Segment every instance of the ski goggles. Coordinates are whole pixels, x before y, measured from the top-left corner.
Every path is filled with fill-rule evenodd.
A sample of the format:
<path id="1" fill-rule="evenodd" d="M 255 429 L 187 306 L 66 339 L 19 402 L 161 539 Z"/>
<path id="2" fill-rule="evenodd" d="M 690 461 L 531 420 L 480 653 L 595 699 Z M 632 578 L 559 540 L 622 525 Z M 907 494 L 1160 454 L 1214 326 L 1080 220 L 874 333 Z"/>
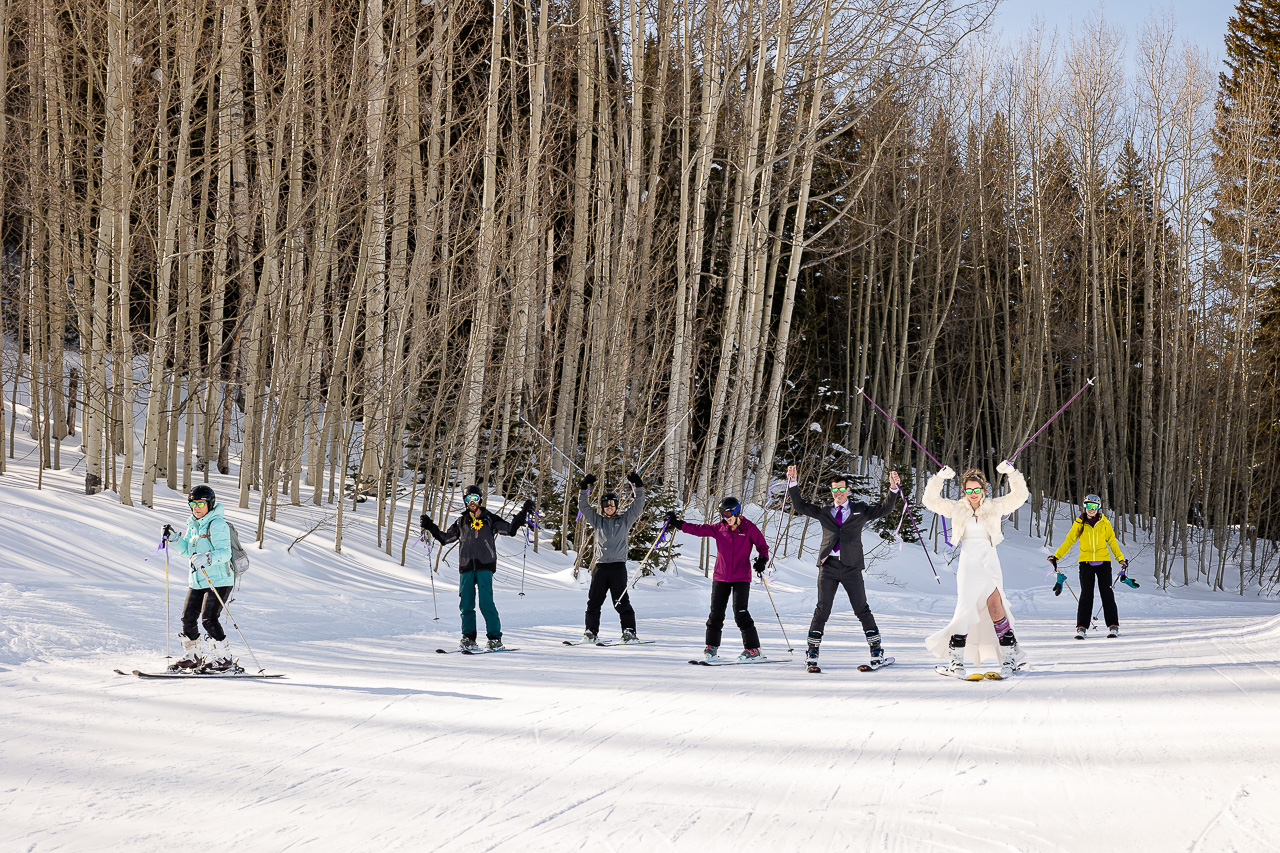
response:
<path id="1" fill-rule="evenodd" d="M 965 495 L 978 495 L 984 492 L 984 487 L 967 487 L 963 490 Z"/>
<path id="2" fill-rule="evenodd" d="M 202 500 L 196 500 L 192 501 L 189 501 L 189 506 L 193 509 L 204 508 L 208 508 L 208 501 Z"/>
<path id="3" fill-rule="evenodd" d="M 474 494 L 469 494 L 464 497 L 464 503 L 469 506 L 473 504 L 479 504 L 481 501 L 481 496 Z"/>
<path id="4" fill-rule="evenodd" d="M 1100 509 L 1100 504 L 1096 502 L 1088 502 L 1084 504 L 1085 509 L 1090 510 L 1096 511 Z"/>
<path id="5" fill-rule="evenodd" d="M 740 510 L 736 509 L 726 509 L 720 511 L 721 517 L 727 519 L 739 515 Z"/>

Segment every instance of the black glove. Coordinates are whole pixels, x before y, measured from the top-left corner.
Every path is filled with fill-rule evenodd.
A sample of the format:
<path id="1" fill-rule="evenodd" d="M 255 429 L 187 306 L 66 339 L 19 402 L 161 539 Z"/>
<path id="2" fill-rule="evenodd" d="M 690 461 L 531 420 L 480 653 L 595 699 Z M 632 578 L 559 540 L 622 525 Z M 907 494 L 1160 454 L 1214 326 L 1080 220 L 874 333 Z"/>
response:
<path id="1" fill-rule="evenodd" d="M 626 477 L 627 481 L 632 484 L 638 489 L 644 487 L 644 484 L 638 472 L 634 471 L 628 473 Z"/>
<path id="2" fill-rule="evenodd" d="M 1058 568 L 1058 559 L 1055 555 L 1050 555 L 1047 559 L 1051 564 L 1056 571 Z"/>
<path id="3" fill-rule="evenodd" d="M 532 500 L 527 499 L 523 504 L 521 508 L 521 512 L 526 516 L 534 510 L 535 506 Z"/>
<path id="4" fill-rule="evenodd" d="M 425 531 L 434 532 L 437 528 L 431 517 L 426 513 L 422 513 L 420 520 L 421 529 Z"/>
<path id="5" fill-rule="evenodd" d="M 1123 574 L 1125 570 L 1126 570 L 1130 562 L 1126 559 L 1121 559 L 1119 562 L 1122 570 L 1121 574 Z"/>
<path id="6" fill-rule="evenodd" d="M 676 515 L 673 511 L 668 511 L 665 517 L 667 524 L 677 530 L 682 529 L 683 523 Z"/>
<path id="7" fill-rule="evenodd" d="M 764 572 L 767 567 L 768 561 L 762 554 L 756 557 L 754 564 L 754 570 L 757 576 L 762 577 Z"/>
<path id="8" fill-rule="evenodd" d="M 579 482 L 579 491 L 584 491 L 591 487 L 597 480 L 596 476 L 592 474 L 586 474 Z"/>
<path id="9" fill-rule="evenodd" d="M 167 540 L 174 536 L 175 532 L 174 528 L 169 524 L 166 523 L 163 527 L 162 534 L 162 539 Z"/>

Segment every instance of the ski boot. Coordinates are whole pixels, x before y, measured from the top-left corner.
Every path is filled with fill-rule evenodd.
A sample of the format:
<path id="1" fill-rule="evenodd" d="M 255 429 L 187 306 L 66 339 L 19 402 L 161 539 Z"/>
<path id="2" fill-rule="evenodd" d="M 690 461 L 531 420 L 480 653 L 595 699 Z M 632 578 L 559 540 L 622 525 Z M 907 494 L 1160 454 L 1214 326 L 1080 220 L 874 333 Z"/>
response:
<path id="1" fill-rule="evenodd" d="M 634 629 L 624 629 L 622 633 L 621 643 L 628 644 L 638 643 L 639 641 L 638 637 Z"/>
<path id="2" fill-rule="evenodd" d="M 949 644 L 949 663 L 945 665 L 939 665 L 934 668 L 938 673 L 963 680 L 975 680 L 968 674 L 964 664 L 964 656 L 967 639 L 966 635 L 952 635 Z M 978 678 L 983 677 L 978 674 Z"/>
<path id="3" fill-rule="evenodd" d="M 885 654 L 883 650 L 880 636 L 878 632 L 869 632 L 867 635 L 870 651 L 870 666 L 877 667 L 884 665 L 887 656 Z"/>
<path id="4" fill-rule="evenodd" d="M 704 650 L 705 660 L 709 662 L 714 661 L 718 655 L 718 646 L 707 645 Z"/>
<path id="5" fill-rule="evenodd" d="M 501 638 L 489 638 L 487 642 L 487 647 L 489 651 L 502 651 L 507 649 L 503 644 Z"/>
<path id="6" fill-rule="evenodd" d="M 1120 631 L 1118 625 L 1113 625 L 1108 628 L 1107 638 L 1118 638 L 1120 635 Z"/>
<path id="7" fill-rule="evenodd" d="M 1012 631 L 1008 631 L 1000 638 L 1001 656 L 1001 667 L 998 674 L 1001 679 L 1011 677 L 1020 667 L 1025 659 L 1025 655 L 1020 650 Z"/>
<path id="8" fill-rule="evenodd" d="M 235 665 L 229 649 L 229 641 L 225 639 L 218 641 L 210 638 L 210 653 L 203 666 L 199 668 L 198 672 L 217 673 L 226 672 L 234 669 Z"/>
<path id="9" fill-rule="evenodd" d="M 745 662 L 759 659 L 761 655 L 759 648 L 744 648 L 743 652 L 737 658 L 739 662 Z"/>
<path id="10" fill-rule="evenodd" d="M 814 673 L 821 672 L 818 665 L 819 649 L 819 645 L 811 641 L 807 646 L 805 658 L 806 668 L 808 672 Z"/>
<path id="11" fill-rule="evenodd" d="M 204 664 L 204 657 L 201 651 L 201 642 L 199 638 L 192 640 L 183 635 L 178 634 L 185 654 L 167 669 L 172 672 L 194 672 Z"/>
<path id="12" fill-rule="evenodd" d="M 589 630 L 584 632 L 582 637 L 581 644 L 586 645 L 597 643 L 597 634 Z"/>
<path id="13" fill-rule="evenodd" d="M 1086 637 L 1086 628 L 1078 626 L 1074 635 L 1074 639 L 1079 640 L 1084 640 Z"/>
<path id="14" fill-rule="evenodd" d="M 479 651 L 480 647 L 477 645 L 475 636 L 465 635 L 460 639 L 459 648 L 465 652 L 470 652 Z"/>

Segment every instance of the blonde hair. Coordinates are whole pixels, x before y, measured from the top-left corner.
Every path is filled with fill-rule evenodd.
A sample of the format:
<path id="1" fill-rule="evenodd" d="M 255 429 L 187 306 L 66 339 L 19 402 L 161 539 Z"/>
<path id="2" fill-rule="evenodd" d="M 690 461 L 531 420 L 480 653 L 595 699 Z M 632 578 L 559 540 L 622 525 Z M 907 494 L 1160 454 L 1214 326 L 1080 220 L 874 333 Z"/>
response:
<path id="1" fill-rule="evenodd" d="M 989 485 L 982 471 L 978 469 L 967 469 L 962 476 L 962 486 L 969 481 L 974 481 L 979 482 L 985 493 L 989 491 Z"/>

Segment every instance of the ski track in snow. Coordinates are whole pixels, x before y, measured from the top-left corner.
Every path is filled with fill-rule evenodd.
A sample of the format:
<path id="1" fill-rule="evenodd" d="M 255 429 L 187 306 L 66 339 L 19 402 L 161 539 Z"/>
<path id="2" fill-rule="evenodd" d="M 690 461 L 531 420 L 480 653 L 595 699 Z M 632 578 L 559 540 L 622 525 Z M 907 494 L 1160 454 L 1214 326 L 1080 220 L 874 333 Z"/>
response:
<path id="1" fill-rule="evenodd" d="M 314 534 L 286 552 L 315 509 L 283 510 L 230 607 L 264 669 L 288 675 L 274 681 L 147 681 L 111 671 L 164 667 L 166 626 L 176 632 L 186 573 L 170 554 L 167 620 L 163 553 L 153 556 L 160 525 L 184 517 L 182 496 L 159 487 L 156 509 L 121 507 L 111 496 L 83 497 L 74 473 L 46 472 L 47 489 L 32 489 L 27 476 L 0 481 L 0 851 L 461 851 L 666 850 L 1079 851 L 1264 851 L 1280 849 L 1279 603 L 1190 590 L 1118 590 L 1123 637 L 1071 640 L 1075 602 L 1046 588 L 1042 544 L 1012 529 L 999 553 L 1029 670 L 1005 681 L 960 682 L 938 676 L 922 643 L 954 606 L 954 574 L 936 584 L 918 546 L 879 562 L 868 592 L 895 666 L 860 674 L 867 650 L 858 625 L 841 600 L 828 626 L 818 675 L 803 671 L 803 639 L 814 600 L 810 560 L 782 560 L 771 588 L 796 654 L 788 656 L 768 596 L 753 588 L 751 607 L 767 653 L 789 662 L 762 667 L 689 667 L 701 648 L 709 587 L 689 555 L 681 558 L 679 576 L 641 581 L 633 596 L 646 646 L 602 648 L 560 645 L 580 634 L 586 591 L 563 554 L 527 551 L 523 598 L 519 597 L 522 541 L 506 539 L 495 591 L 510 655 L 435 655 L 457 641 L 456 563 L 447 561 L 435 578 L 435 610 L 421 548 L 402 567 L 369 543 L 367 511 L 356 513 L 341 556 Z M 228 511 L 242 532 L 254 529 L 252 509 Z M 247 668 L 253 660 L 224 616 L 233 647 Z M 723 644 L 732 651 L 739 635 L 730 618 Z M 603 634 L 619 629 L 606 606 Z"/>

